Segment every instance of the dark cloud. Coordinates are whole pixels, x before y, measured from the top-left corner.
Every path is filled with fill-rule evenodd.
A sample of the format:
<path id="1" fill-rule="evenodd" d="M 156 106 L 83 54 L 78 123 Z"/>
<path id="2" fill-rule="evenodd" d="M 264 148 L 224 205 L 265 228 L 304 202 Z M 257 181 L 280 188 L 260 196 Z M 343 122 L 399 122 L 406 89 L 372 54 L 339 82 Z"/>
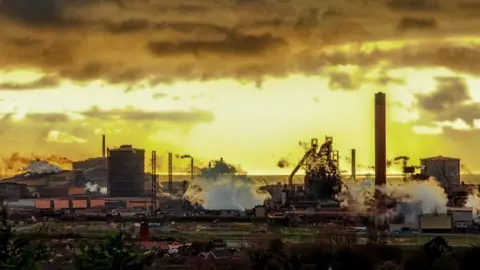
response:
<path id="1" fill-rule="evenodd" d="M 215 41 L 196 41 L 174 42 L 150 42 L 148 46 L 150 51 L 155 55 L 160 57 L 171 56 L 175 56 L 185 54 L 192 54 L 197 55 L 205 53 L 209 54 L 239 56 L 253 56 L 257 57 L 266 52 L 271 51 L 280 46 L 286 46 L 286 41 L 268 34 L 261 35 L 257 36 L 253 35 L 244 35 L 236 34 L 229 36 L 223 40 Z"/>
<path id="2" fill-rule="evenodd" d="M 146 112 L 131 108 L 127 108 L 122 110 L 118 109 L 110 110 L 101 110 L 96 107 L 92 107 L 89 111 L 77 112 L 78 115 L 88 117 L 83 122 L 91 120 L 99 120 L 103 121 L 108 120 L 133 121 L 149 122 L 178 123 L 193 123 L 210 122 L 214 120 L 214 115 L 210 112 L 201 110 L 179 111 L 153 112 Z M 25 116 L 25 120 L 35 123 L 47 123 L 54 124 L 74 122 L 73 118 L 70 115 L 62 113 L 30 113 Z M 2 121 L 11 121 L 13 118 L 13 114 L 7 114 L 2 117 Z"/>
<path id="3" fill-rule="evenodd" d="M 440 1 L 438 0 L 387 0 L 387 5 L 391 10 L 398 11 L 435 11 L 441 8 Z"/>
<path id="4" fill-rule="evenodd" d="M 444 43 L 438 44 L 435 41 L 427 42 L 422 47 L 412 44 L 408 44 L 399 48 L 385 49 L 380 48 L 366 52 L 360 50 L 347 53 L 338 52 L 326 53 L 323 54 L 321 63 L 324 65 L 358 65 L 365 68 L 371 68 L 376 66 L 378 62 L 382 61 L 386 63 L 387 69 L 408 68 L 427 68 L 444 67 L 457 72 L 468 73 L 474 75 L 480 75 L 480 52 L 474 44 L 464 44 Z"/>
<path id="5" fill-rule="evenodd" d="M 57 86 L 59 85 L 59 79 L 55 76 L 45 76 L 41 78 L 31 82 L 23 83 L 18 83 L 12 82 L 0 83 L 0 91 L 7 90 L 30 90 L 35 89 L 33 90 L 48 89 L 53 89 Z"/>
<path id="6" fill-rule="evenodd" d="M 129 108 L 122 110 L 117 110 L 119 109 L 105 111 L 97 108 L 93 108 L 90 110 L 85 112 L 81 112 L 82 115 L 92 118 L 103 120 L 112 120 L 135 121 L 147 121 L 170 122 L 181 122 L 185 123 L 206 122 L 210 122 L 214 120 L 214 115 L 210 112 L 201 110 L 183 111 L 150 112 L 147 112 Z"/>
<path id="7" fill-rule="evenodd" d="M 361 84 L 359 84 L 353 80 L 350 74 L 345 72 L 333 72 L 330 74 L 329 81 L 329 88 L 333 90 L 339 90 L 337 89 L 344 90 L 354 90 L 359 88 Z"/>
<path id="8" fill-rule="evenodd" d="M 434 18 L 423 18 L 407 17 L 403 17 L 399 22 L 397 26 L 397 29 L 401 31 L 405 31 L 417 29 L 422 30 L 434 30 L 438 28 L 437 20 Z"/>
<path id="9" fill-rule="evenodd" d="M 48 73 L 81 82 L 102 79 L 112 83 L 134 84 L 147 79 L 151 84 L 181 80 L 206 80 L 224 78 L 253 81 L 260 84 L 265 77 L 282 77 L 293 73 L 311 75 L 325 74 L 327 66 L 338 64 L 357 64 L 366 69 L 382 61 L 391 63 L 392 67 L 405 66 L 442 66 L 472 73 L 478 72 L 478 54 L 457 52 L 458 44 L 447 44 L 442 40 L 437 41 L 429 31 L 402 31 L 402 37 L 416 39 L 416 44 L 396 49 L 380 49 L 368 53 L 364 51 L 335 51 L 335 46 L 353 42 L 357 43 L 398 38 L 397 25 L 404 30 L 416 29 L 431 30 L 436 26 L 435 33 L 443 37 L 453 34 L 472 33 L 479 22 L 474 18 L 466 15 L 466 9 L 452 6 L 448 13 L 441 12 L 443 1 L 381 1 L 342 1 L 326 0 L 319 3 L 310 0 L 299 2 L 253 1 L 241 2 L 206 0 L 173 1 L 165 0 L 94 1 L 66 0 L 3 0 L 0 9 L 0 65 L 12 69 L 41 69 Z M 428 15 L 419 14 L 413 15 L 410 11 L 429 11 Z M 438 20 L 441 24 L 437 24 L 421 15 Z"/>
<path id="10" fill-rule="evenodd" d="M 365 71 L 360 70 L 352 72 L 336 71 L 328 73 L 329 79 L 329 88 L 332 90 L 358 90 L 362 85 L 367 84 L 372 84 L 384 86 L 391 84 L 403 84 L 405 83 L 404 79 L 389 76 L 383 69 L 378 75 L 373 76 Z"/>
<path id="11" fill-rule="evenodd" d="M 435 91 L 429 94 L 424 94 L 418 95 L 418 104 L 420 108 L 428 111 L 434 113 L 440 114 L 444 112 L 455 108 L 462 105 L 469 100 L 468 88 L 463 78 L 455 77 L 440 77 L 436 78 L 437 84 Z"/>
<path id="12" fill-rule="evenodd" d="M 1 11 L 8 16 L 14 20 L 29 24 L 36 26 L 45 24 L 55 26 L 63 21 L 62 11 L 58 5 L 58 2 L 54 0 L 44 0 L 40 1 L 30 0 L 3 0 L 0 5 Z"/>
<path id="13" fill-rule="evenodd" d="M 464 121 L 467 124 L 473 127 L 474 121 L 476 119 L 480 119 L 480 103 L 472 102 L 468 92 L 468 88 L 463 78 L 455 77 L 440 77 L 435 79 L 437 80 L 437 86 L 435 90 L 428 94 L 421 94 L 416 96 L 418 105 L 421 111 L 428 113 L 430 117 L 432 117 L 434 121 L 454 121 L 459 119 Z"/>
<path id="14" fill-rule="evenodd" d="M 30 120 L 34 122 L 41 123 L 59 123 L 71 121 L 70 117 L 68 115 L 60 113 L 38 113 L 36 114 L 29 114 L 25 117 Z"/>

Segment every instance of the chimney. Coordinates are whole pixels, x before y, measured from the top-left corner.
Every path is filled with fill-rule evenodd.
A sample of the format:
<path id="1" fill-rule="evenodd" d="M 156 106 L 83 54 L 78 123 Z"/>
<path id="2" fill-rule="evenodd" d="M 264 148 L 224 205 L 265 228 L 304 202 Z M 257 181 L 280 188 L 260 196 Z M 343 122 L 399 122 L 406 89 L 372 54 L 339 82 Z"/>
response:
<path id="1" fill-rule="evenodd" d="M 173 191 L 173 157 L 172 153 L 168 153 L 168 190 L 171 194 Z"/>
<path id="2" fill-rule="evenodd" d="M 386 126 L 386 104 L 385 93 L 380 92 L 375 94 L 375 186 L 381 186 L 386 184 Z"/>
<path id="3" fill-rule="evenodd" d="M 105 158 L 106 156 L 106 136 L 104 133 L 102 136 L 102 157 Z"/>
<path id="4" fill-rule="evenodd" d="M 377 210 L 379 212 L 383 212 L 385 209 L 385 199 L 379 188 L 386 184 L 386 167 L 387 163 L 386 156 L 386 106 L 385 93 L 375 93 L 375 188 L 375 198 Z M 380 220 L 376 219 L 376 224 L 379 224 Z"/>
<path id="5" fill-rule="evenodd" d="M 351 172 L 352 178 L 355 182 L 356 178 L 356 151 L 355 149 L 351 149 Z"/>

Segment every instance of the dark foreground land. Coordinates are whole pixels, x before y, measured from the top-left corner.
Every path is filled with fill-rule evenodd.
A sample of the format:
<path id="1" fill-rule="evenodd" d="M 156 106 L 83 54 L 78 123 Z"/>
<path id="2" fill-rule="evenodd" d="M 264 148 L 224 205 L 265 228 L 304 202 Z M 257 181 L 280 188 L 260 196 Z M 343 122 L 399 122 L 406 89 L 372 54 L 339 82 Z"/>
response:
<path id="1" fill-rule="evenodd" d="M 479 247 L 465 247 L 451 248 L 443 238 L 439 237 L 433 239 L 422 247 L 403 247 L 387 246 L 380 243 L 372 243 L 365 245 L 351 245 L 347 243 L 290 244 L 285 243 L 280 240 L 275 240 L 260 246 L 238 251 L 231 251 L 217 247 L 211 242 L 194 242 L 191 247 L 179 250 L 178 254 L 169 254 L 157 250 L 143 255 L 142 251 L 137 250 L 133 247 L 122 247 L 110 251 L 106 248 L 97 252 L 86 252 L 84 248 L 79 248 L 75 254 L 65 255 L 54 260 L 49 263 L 42 263 L 43 269 L 73 269 L 107 270 L 122 269 L 126 270 L 143 269 L 233 269 L 251 269 L 255 270 L 266 269 L 292 270 L 309 269 L 357 270 L 379 270 L 422 269 L 435 270 L 439 269 L 452 270 L 478 269 Z M 133 268 L 122 264 L 123 259 L 130 256 L 131 251 L 135 261 L 142 262 Z M 206 259 L 204 252 L 210 252 Z M 124 254 L 118 254 L 123 249 Z"/>

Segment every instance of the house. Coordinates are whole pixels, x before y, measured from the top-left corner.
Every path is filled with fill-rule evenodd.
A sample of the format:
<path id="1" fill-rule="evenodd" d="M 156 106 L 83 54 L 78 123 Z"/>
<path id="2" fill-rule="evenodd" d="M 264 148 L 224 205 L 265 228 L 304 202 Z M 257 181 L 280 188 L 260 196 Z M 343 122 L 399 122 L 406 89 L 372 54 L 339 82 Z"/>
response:
<path id="1" fill-rule="evenodd" d="M 231 252 L 227 249 L 214 249 L 209 252 L 202 252 L 197 256 L 207 259 L 219 260 L 224 259 L 231 259 L 233 256 L 232 252 Z"/>
<path id="2" fill-rule="evenodd" d="M 143 242 L 140 242 L 140 246 L 145 250 L 149 250 L 153 248 L 157 248 L 162 250 L 164 251 L 168 251 L 170 248 L 169 244 L 166 242 L 165 242 L 146 241 Z"/>

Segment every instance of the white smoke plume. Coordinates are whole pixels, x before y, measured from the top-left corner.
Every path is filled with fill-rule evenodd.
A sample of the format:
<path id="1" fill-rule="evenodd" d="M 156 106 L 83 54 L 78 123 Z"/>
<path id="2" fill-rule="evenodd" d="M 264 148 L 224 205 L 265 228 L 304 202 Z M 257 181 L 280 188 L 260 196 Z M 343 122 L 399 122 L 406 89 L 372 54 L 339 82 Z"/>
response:
<path id="1" fill-rule="evenodd" d="M 190 185 L 184 195 L 185 199 L 192 203 L 200 203 L 205 209 L 212 210 L 241 210 L 250 209 L 258 205 L 263 205 L 264 201 L 270 198 L 270 195 L 266 192 L 259 190 L 259 186 L 251 179 L 234 175 L 227 175 L 214 179 L 205 179 L 201 178 L 194 181 L 193 185 Z"/>
<path id="2" fill-rule="evenodd" d="M 259 185 L 252 179 L 244 175 L 237 175 L 238 169 L 234 166 L 225 162 L 221 157 L 220 160 L 211 162 L 207 168 L 200 169 L 200 176 L 192 183 L 185 183 L 185 189 L 184 198 L 191 203 L 197 203 L 201 205 L 206 209 L 211 210 L 244 210 L 248 208 L 252 208 L 257 205 L 263 205 L 264 201 L 271 196 L 266 192 L 259 190 Z"/>
<path id="3" fill-rule="evenodd" d="M 432 177 L 424 181 L 414 181 L 399 185 L 389 184 L 379 190 L 390 199 L 396 202 L 396 207 L 391 212 L 387 213 L 390 217 L 401 213 L 405 216 L 405 222 L 410 223 L 416 222 L 420 214 L 430 214 L 434 213 L 443 214 L 447 212 L 447 208 L 448 198 L 444 190 L 435 178 Z M 358 183 L 347 182 L 345 183 L 348 188 L 348 193 L 344 196 L 346 197 L 342 205 L 349 208 L 354 211 L 363 211 L 372 207 L 375 188 L 374 182 L 367 179 Z"/>
<path id="4" fill-rule="evenodd" d="M 92 193 L 96 193 L 107 194 L 108 191 L 107 188 L 99 186 L 97 183 L 91 182 L 87 182 L 84 187 L 85 190 Z"/>
<path id="5" fill-rule="evenodd" d="M 46 161 L 33 161 L 26 167 L 25 172 L 26 172 L 25 176 L 28 177 L 29 175 L 36 174 L 49 174 L 58 173 L 62 172 L 62 168 L 59 167 Z"/>
<path id="6" fill-rule="evenodd" d="M 465 204 L 465 207 L 471 207 L 473 212 L 474 213 L 472 213 L 475 219 L 479 219 L 480 215 L 480 194 L 478 190 L 476 189 L 474 189 L 471 194 L 470 193 Z"/>

